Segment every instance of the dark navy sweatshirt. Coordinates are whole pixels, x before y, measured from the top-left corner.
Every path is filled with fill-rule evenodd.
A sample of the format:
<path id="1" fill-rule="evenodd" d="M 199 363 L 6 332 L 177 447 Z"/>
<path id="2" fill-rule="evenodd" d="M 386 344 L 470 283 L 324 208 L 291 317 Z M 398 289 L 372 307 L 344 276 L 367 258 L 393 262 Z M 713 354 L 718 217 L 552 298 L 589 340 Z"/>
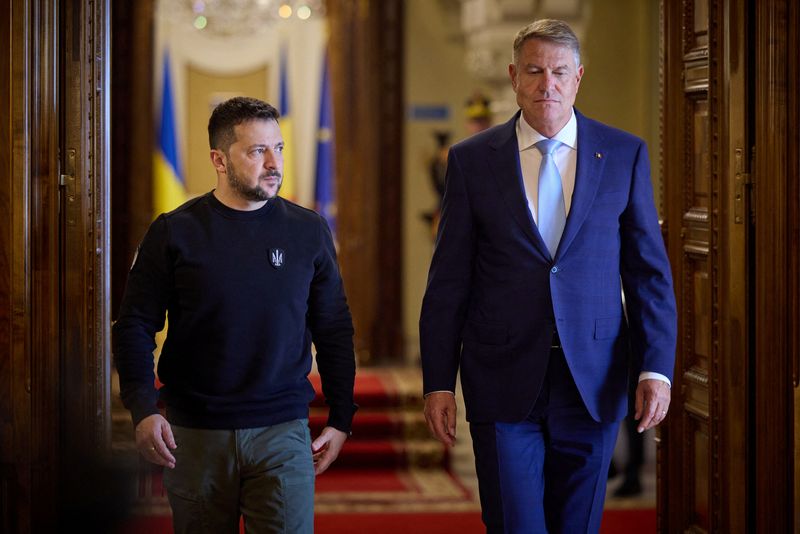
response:
<path id="1" fill-rule="evenodd" d="M 119 374 L 122 402 L 132 413 L 134 424 L 156 412 L 159 394 L 166 406 L 170 423 L 194 428 L 237 429 L 268 426 L 308 416 L 308 406 L 315 393 L 307 377 L 312 367 L 311 345 L 313 340 L 325 398 L 329 408 L 328 425 L 349 433 L 354 412 L 353 393 L 355 369 L 352 322 L 336 260 L 332 239 L 325 221 L 318 214 L 276 196 L 256 211 L 240 211 L 224 206 L 211 192 L 155 219 L 140 246 L 130 272 L 118 318 L 113 327 L 113 354 Z M 165 312 L 168 317 L 167 337 L 158 362 L 158 376 L 163 388 L 155 390 L 153 368 L 154 335 L 165 326 Z"/>

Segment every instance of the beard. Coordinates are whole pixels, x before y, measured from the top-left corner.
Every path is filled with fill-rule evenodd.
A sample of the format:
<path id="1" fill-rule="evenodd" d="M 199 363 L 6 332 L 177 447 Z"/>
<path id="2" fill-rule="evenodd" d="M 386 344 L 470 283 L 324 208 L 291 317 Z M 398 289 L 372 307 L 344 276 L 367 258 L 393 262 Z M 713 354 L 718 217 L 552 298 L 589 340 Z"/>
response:
<path id="1" fill-rule="evenodd" d="M 232 162 L 228 163 L 227 176 L 230 187 L 243 198 L 250 201 L 265 201 L 275 197 L 279 192 L 282 185 L 282 180 L 281 173 L 276 170 L 268 171 L 259 176 L 259 182 L 254 186 L 249 185 L 238 175 Z M 260 180 L 264 179 L 271 176 L 277 177 L 278 181 L 277 187 L 274 195 L 260 185 Z"/>

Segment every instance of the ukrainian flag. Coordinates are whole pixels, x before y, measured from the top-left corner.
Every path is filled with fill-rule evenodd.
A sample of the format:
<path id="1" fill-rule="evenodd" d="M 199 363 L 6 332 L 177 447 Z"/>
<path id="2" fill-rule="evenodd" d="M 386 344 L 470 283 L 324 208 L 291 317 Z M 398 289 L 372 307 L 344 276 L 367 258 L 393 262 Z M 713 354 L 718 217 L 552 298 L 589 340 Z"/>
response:
<path id="1" fill-rule="evenodd" d="M 169 56 L 165 51 L 163 65 L 163 78 L 161 102 L 161 112 L 159 132 L 154 154 L 153 183 L 153 210 L 154 216 L 170 211 L 182 204 L 186 199 L 185 181 L 179 163 L 177 135 L 177 131 L 174 113 L 174 104 L 171 83 Z"/>
<path id="2" fill-rule="evenodd" d="M 335 238 L 336 223 L 334 147 L 333 128 L 333 112 L 330 87 L 328 58 L 326 53 L 323 60 L 323 70 L 319 109 L 315 190 L 315 208 L 327 221 Z"/>
<path id="3" fill-rule="evenodd" d="M 280 98 L 279 102 L 280 124 L 281 131 L 284 142 L 283 161 L 283 178 L 281 190 L 281 196 L 287 199 L 294 201 L 296 197 L 296 189 L 294 169 L 292 120 L 290 102 L 286 48 L 281 48 L 279 72 L 279 86 Z"/>

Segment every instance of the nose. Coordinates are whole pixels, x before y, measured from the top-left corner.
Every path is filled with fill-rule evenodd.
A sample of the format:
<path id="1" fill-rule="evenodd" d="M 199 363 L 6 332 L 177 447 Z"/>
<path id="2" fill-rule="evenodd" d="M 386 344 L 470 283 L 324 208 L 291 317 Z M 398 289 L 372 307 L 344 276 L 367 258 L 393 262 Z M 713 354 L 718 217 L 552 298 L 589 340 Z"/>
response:
<path id="1" fill-rule="evenodd" d="M 545 92 L 552 92 L 555 85 L 556 78 L 552 72 L 545 70 L 540 78 L 540 91 Z"/>
<path id="2" fill-rule="evenodd" d="M 267 169 L 277 169 L 277 154 L 272 150 L 268 149 L 264 151 L 264 167 Z"/>

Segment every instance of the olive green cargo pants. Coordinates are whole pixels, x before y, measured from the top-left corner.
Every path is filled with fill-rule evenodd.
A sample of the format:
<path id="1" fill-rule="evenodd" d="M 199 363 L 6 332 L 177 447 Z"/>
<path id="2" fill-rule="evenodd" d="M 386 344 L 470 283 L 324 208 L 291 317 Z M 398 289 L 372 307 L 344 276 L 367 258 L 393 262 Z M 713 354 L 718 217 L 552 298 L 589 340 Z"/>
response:
<path id="1" fill-rule="evenodd" d="M 173 513 L 175 534 L 224 533 L 239 534 L 240 516 L 244 516 L 246 534 L 279 533 L 296 534 L 313 533 L 313 514 L 315 476 L 311 452 L 311 442 L 307 419 L 300 419 L 268 427 L 237 430 L 211 430 L 171 426 L 178 447 L 173 451 L 177 467 L 164 470 L 164 483 Z"/>

